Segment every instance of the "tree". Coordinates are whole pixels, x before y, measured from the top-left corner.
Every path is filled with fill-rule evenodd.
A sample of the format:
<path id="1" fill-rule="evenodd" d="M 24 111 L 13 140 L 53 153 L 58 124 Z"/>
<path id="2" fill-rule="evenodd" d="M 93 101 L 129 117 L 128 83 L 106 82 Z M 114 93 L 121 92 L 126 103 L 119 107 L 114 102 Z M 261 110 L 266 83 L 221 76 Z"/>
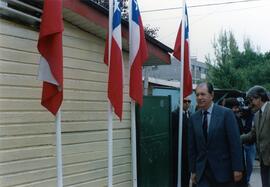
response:
<path id="1" fill-rule="evenodd" d="M 155 38 L 157 38 L 159 29 L 158 27 L 151 27 L 150 25 L 146 25 L 144 28 L 145 33 L 149 36 Z M 127 22 L 128 20 L 129 15 L 128 10 L 128 0 L 122 0 L 122 7 L 123 5 L 122 12 L 122 19 L 126 20 Z M 107 9 L 109 8 L 109 0 L 90 0 L 94 2 L 95 2 L 103 7 Z"/>
<path id="2" fill-rule="evenodd" d="M 92 1 L 107 9 L 109 8 L 109 0 L 90 0 Z"/>
<path id="3" fill-rule="evenodd" d="M 206 61 L 208 66 L 208 68 L 207 79 L 211 82 L 217 87 L 219 88 L 236 89 L 242 89 L 245 84 L 245 80 L 242 75 L 241 73 L 237 72 L 233 64 L 234 59 L 240 54 L 236 41 L 232 32 L 222 31 L 221 32 L 218 38 L 219 39 L 214 39 L 214 43 L 213 44 L 215 57 L 212 61 L 208 55 L 208 57 Z"/>
<path id="4" fill-rule="evenodd" d="M 153 38 L 157 38 L 159 29 L 158 27 L 151 27 L 150 25 L 146 25 L 144 28 L 144 31 L 145 33 Z"/>
<path id="5" fill-rule="evenodd" d="M 208 66 L 207 80 L 211 82 L 218 88 L 237 89 L 245 91 L 250 87 L 256 85 L 261 85 L 270 90 L 270 52 L 263 54 L 258 51 L 255 51 L 252 43 L 249 38 L 244 40 L 243 51 L 239 50 L 237 43 L 233 34 L 231 31 L 222 31 L 219 35 L 218 39 L 214 39 L 213 45 L 215 58 L 211 59 L 209 55 L 206 58 L 206 62 Z"/>
<path id="6" fill-rule="evenodd" d="M 151 27 L 150 25 L 146 25 L 145 27 L 144 25 L 144 32 L 149 36 L 155 38 L 157 38 L 159 29 L 158 27 Z M 128 20 L 129 16 L 128 7 L 128 0 L 123 0 L 122 18 L 126 20 Z"/>

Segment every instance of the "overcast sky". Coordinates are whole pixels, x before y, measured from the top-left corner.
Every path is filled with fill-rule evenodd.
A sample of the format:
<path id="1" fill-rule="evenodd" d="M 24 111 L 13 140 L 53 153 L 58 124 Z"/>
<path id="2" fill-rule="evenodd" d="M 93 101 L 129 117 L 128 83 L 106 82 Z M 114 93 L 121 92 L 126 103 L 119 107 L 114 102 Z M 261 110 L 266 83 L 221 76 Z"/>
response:
<path id="1" fill-rule="evenodd" d="M 190 48 L 192 56 L 197 56 L 200 61 L 204 61 L 204 56 L 208 54 L 213 55 L 213 50 L 212 43 L 215 36 L 217 37 L 221 30 L 231 30 L 234 34 L 239 45 L 240 49 L 242 49 L 244 38 L 249 38 L 257 49 L 258 46 L 261 52 L 270 51 L 270 0 L 257 0 L 259 1 L 254 1 L 229 4 L 225 4 L 217 6 L 210 6 L 194 8 L 188 8 L 190 32 Z M 182 13 L 182 9 L 165 10 L 161 11 L 145 12 L 143 11 L 180 7 L 182 6 L 182 0 L 138 0 L 139 5 L 144 26 L 145 25 L 149 25 L 153 27 L 159 27 L 158 38 L 160 41 L 172 48 L 173 48 L 176 36 L 181 19 Z M 187 5 L 190 6 L 206 4 L 243 1 L 244 0 L 186 0 Z"/>

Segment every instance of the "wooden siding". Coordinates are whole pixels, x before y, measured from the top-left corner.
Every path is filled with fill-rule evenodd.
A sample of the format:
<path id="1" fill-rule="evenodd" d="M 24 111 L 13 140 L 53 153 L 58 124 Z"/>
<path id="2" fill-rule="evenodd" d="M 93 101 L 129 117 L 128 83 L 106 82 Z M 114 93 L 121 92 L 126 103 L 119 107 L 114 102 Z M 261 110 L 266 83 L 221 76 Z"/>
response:
<path id="1" fill-rule="evenodd" d="M 36 79 L 37 73 L 39 54 L 36 47 L 37 43 L 38 33 L 28 28 L 0 18 L 0 187 L 12 186 L 21 187 L 51 187 L 56 186 L 55 128 L 54 123 L 54 117 L 40 105 L 41 87 L 42 83 Z M 65 22 L 65 28 L 63 40 L 64 48 L 64 99 L 62 107 L 62 134 L 64 186 L 69 187 L 98 187 L 107 186 L 107 72 L 107 68 L 103 61 L 104 41 Z M 114 115 L 113 134 L 114 140 L 113 144 L 114 158 L 113 182 L 115 187 L 126 187 L 131 186 L 131 159 L 130 136 L 130 103 L 128 95 L 127 75 L 126 75 L 124 91 L 124 108 L 123 119 L 121 123 Z M 124 53 L 125 62 L 128 54 Z M 124 71 L 127 72 L 127 63 Z"/>

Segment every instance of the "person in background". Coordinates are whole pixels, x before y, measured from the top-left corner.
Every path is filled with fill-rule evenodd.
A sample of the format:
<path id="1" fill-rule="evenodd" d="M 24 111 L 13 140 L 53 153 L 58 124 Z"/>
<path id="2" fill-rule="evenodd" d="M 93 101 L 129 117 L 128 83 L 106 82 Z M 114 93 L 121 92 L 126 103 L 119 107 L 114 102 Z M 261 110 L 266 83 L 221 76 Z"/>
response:
<path id="1" fill-rule="evenodd" d="M 241 135 L 241 139 L 243 143 L 252 143 L 256 142 L 256 147 L 260 162 L 260 170 L 262 183 L 262 187 L 270 187 L 270 105 L 269 100 L 266 89 L 261 86 L 254 86 L 248 90 L 247 95 L 250 104 L 249 105 L 251 109 L 255 112 L 256 111 L 254 118 L 254 126 L 248 134 Z"/>
<path id="2" fill-rule="evenodd" d="M 240 136 L 236 120 L 232 111 L 229 109 L 213 104 L 214 92 L 212 84 L 208 83 L 202 83 L 197 86 L 195 93 L 196 93 L 196 98 L 199 110 L 192 115 L 189 120 L 189 162 L 191 174 L 191 179 L 193 183 L 197 183 L 197 187 L 232 187 L 236 186 L 235 182 L 242 180 L 243 163 L 241 146 L 240 141 Z"/>
<path id="3" fill-rule="evenodd" d="M 224 101 L 224 107 L 228 108 L 232 110 L 234 112 L 235 116 L 239 129 L 240 135 L 244 133 L 244 127 L 242 121 L 240 117 L 240 104 L 236 98 L 226 98 Z"/>
<path id="4" fill-rule="evenodd" d="M 243 144 L 245 157 L 246 167 L 246 179 L 248 184 L 249 184 L 251 175 L 253 170 L 253 166 L 256 155 L 256 152 L 255 143 L 245 143 L 247 144 Z M 250 132 L 252 128 L 254 123 L 253 124 L 254 115 L 249 107 L 240 111 L 240 115 L 243 122 L 243 133 L 246 134 Z"/>
<path id="5" fill-rule="evenodd" d="M 241 113 L 240 112 L 240 104 L 237 98 L 226 98 L 224 101 L 224 107 L 231 109 L 234 112 L 237 123 L 239 129 L 240 135 L 244 133 L 244 128 L 242 120 L 240 117 Z M 244 152 L 244 148 L 242 144 L 242 155 L 244 168 L 243 177 L 241 181 L 237 182 L 237 185 L 240 187 L 247 187 L 248 185 L 246 173 L 246 166 Z"/>
<path id="6" fill-rule="evenodd" d="M 190 175 L 188 163 L 188 128 L 189 118 L 191 114 L 189 110 L 191 101 L 188 97 L 183 99 L 183 113 L 182 138 L 182 160 L 181 181 L 182 187 L 189 187 Z M 179 106 L 177 109 L 173 111 L 172 115 L 173 135 L 173 175 L 174 187 L 178 186 L 177 185 L 178 167 L 178 142 L 179 134 L 178 136 L 179 128 Z"/>

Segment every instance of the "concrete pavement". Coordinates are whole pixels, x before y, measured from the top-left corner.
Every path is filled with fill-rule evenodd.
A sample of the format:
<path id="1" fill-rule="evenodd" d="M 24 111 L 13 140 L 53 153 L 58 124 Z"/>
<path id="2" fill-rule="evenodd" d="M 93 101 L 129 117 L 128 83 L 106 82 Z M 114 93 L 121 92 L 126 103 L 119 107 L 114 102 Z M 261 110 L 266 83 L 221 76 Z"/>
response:
<path id="1" fill-rule="evenodd" d="M 248 187 L 262 187 L 260 173 L 260 169 L 259 162 L 256 160 L 254 164 L 254 166 L 252 174 L 250 180 L 250 186 Z M 192 187 L 191 183 L 190 186 L 191 187 Z"/>
<path id="2" fill-rule="evenodd" d="M 257 161 L 255 161 L 255 162 L 252 174 L 250 179 L 250 183 L 251 187 L 262 187 L 261 181 L 260 172 L 259 162 Z"/>

